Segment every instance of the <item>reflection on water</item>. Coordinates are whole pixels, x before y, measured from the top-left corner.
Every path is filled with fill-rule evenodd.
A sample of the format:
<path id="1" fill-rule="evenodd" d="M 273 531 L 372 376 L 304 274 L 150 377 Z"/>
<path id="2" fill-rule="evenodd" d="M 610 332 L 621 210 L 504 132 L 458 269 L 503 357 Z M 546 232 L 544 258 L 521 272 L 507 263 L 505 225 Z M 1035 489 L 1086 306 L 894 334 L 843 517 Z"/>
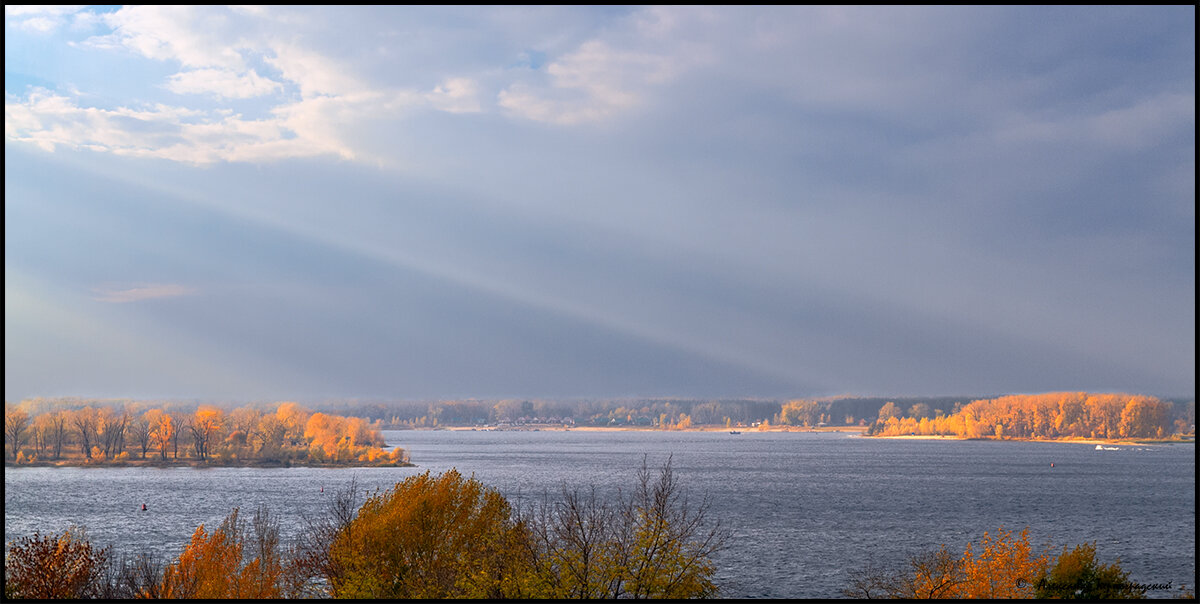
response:
<path id="1" fill-rule="evenodd" d="M 694 501 L 707 494 L 712 502 L 711 515 L 733 531 L 730 547 L 719 555 L 717 582 L 727 597 L 839 597 L 848 573 L 870 559 L 901 562 L 908 553 L 945 544 L 956 552 L 987 529 L 1030 527 L 1031 540 L 1061 545 L 1095 541 L 1104 561 L 1117 559 L 1137 582 L 1195 585 L 1195 462 L 1193 445 L 1132 447 L 1113 452 L 1067 443 L 870 440 L 841 433 L 557 432 L 385 432 L 389 446 L 406 446 L 418 468 L 286 469 L 20 468 L 5 471 L 5 540 L 40 532 L 57 532 L 73 524 L 86 526 L 93 540 L 128 552 L 149 551 L 168 556 L 178 552 L 199 523 L 217 524 L 235 505 L 246 511 L 264 503 L 282 519 L 286 536 L 300 529 L 303 517 L 318 514 L 336 489 L 353 479 L 368 489 L 387 488 L 411 474 L 456 468 L 495 487 L 518 504 L 569 488 L 598 487 L 601 491 L 631 487 L 644 457 L 653 468 L 671 457 L 678 476 Z"/>

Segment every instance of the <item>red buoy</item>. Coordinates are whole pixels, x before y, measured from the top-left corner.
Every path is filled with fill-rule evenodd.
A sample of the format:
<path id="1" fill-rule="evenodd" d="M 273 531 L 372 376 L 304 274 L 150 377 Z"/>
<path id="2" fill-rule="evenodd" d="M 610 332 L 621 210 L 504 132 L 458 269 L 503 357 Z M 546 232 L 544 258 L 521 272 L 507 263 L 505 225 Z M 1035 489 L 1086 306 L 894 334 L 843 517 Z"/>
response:
<path id="1" fill-rule="evenodd" d="M 143 502 L 141 510 L 143 511 L 147 511 L 147 506 Z"/>

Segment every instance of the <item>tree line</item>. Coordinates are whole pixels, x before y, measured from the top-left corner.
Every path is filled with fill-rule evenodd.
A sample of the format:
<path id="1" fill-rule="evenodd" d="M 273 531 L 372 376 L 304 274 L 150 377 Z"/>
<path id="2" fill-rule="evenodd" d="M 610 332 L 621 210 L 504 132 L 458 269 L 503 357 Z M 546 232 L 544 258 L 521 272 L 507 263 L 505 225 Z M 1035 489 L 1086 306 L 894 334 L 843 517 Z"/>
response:
<path id="1" fill-rule="evenodd" d="M 5 598 L 346 598 L 688 598 L 717 596 L 712 555 L 722 547 L 728 533 L 707 517 L 707 501 L 690 507 L 668 461 L 655 476 L 644 464 L 630 492 L 603 501 L 591 493 L 564 490 L 562 496 L 524 510 L 513 507 L 499 492 L 453 470 L 437 475 L 426 472 L 369 495 L 362 503 L 355 485 L 339 491 L 324 515 L 306 521 L 300 536 L 286 546 L 281 542 L 279 524 L 264 507 L 257 510 L 249 522 L 236 509 L 212 531 L 201 524 L 177 558 L 163 564 L 146 555 L 123 559 L 90 543 L 82 530 L 70 529 L 57 535 L 24 537 L 9 545 L 5 563 Z"/>
<path id="2" fill-rule="evenodd" d="M 379 423 L 356 417 L 314 412 L 293 402 L 225 409 L 214 405 L 180 406 L 157 406 L 147 403 L 123 402 L 108 403 L 92 402 L 77 407 L 33 404 L 5 405 L 5 458 L 19 465 L 39 462 L 91 463 L 125 463 L 135 461 L 166 463 L 230 464 L 251 463 L 304 463 L 374 465 L 396 465 L 408 463 L 406 453 L 400 447 L 387 452 Z"/>
<path id="3" fill-rule="evenodd" d="M 885 436 L 904 435 L 946 435 L 967 438 L 1085 438 L 1108 439 L 1131 438 L 1161 439 L 1176 434 L 1194 434 L 1194 401 L 1177 410 L 1171 402 L 1144 395 L 1073 392 L 1061 392 L 1033 395 L 1016 395 L 972 401 L 965 405 L 958 405 L 949 413 L 930 410 L 927 406 L 915 405 L 906 413 L 891 401 L 880 408 L 876 421 L 870 427 L 868 434 Z"/>

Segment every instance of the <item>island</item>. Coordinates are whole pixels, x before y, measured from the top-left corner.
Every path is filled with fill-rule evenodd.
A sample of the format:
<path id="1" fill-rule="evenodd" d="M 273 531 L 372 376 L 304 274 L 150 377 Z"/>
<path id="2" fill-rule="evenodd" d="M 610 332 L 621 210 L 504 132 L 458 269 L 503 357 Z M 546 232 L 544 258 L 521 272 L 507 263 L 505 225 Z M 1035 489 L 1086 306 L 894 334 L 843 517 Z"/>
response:
<path id="1" fill-rule="evenodd" d="M 311 411 L 292 401 L 227 409 L 213 405 L 160 404 L 124 401 L 108 402 L 90 401 L 80 406 L 59 401 L 55 404 L 31 405 L 32 413 L 21 406 L 6 404 L 5 421 L 6 465 L 27 466 L 192 466 L 196 467 L 283 466 L 412 466 L 406 451 L 399 446 L 387 451 L 379 422 L 357 417 Z"/>

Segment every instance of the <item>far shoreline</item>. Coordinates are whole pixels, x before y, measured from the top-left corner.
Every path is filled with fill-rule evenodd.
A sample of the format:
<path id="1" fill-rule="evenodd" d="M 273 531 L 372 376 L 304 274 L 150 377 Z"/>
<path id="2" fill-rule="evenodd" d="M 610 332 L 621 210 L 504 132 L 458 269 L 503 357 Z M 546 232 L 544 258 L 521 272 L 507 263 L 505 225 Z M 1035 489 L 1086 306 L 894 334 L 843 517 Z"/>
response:
<path id="1" fill-rule="evenodd" d="M 1157 439 L 1123 439 L 1071 438 L 972 438 L 950 435 L 905 435 L 871 436 L 866 434 L 869 426 L 831 426 L 809 427 L 790 426 L 748 427 L 697 426 L 685 428 L 671 428 L 667 429 L 651 426 L 575 426 L 553 425 L 523 425 L 502 427 L 490 426 L 450 426 L 434 428 L 414 428 L 410 430 L 481 431 L 524 432 L 533 431 L 627 432 L 728 432 L 737 434 L 760 432 L 829 433 L 847 433 L 869 439 L 965 441 L 1067 443 L 1093 445 L 1142 445 L 1195 444 L 1195 438 Z"/>

